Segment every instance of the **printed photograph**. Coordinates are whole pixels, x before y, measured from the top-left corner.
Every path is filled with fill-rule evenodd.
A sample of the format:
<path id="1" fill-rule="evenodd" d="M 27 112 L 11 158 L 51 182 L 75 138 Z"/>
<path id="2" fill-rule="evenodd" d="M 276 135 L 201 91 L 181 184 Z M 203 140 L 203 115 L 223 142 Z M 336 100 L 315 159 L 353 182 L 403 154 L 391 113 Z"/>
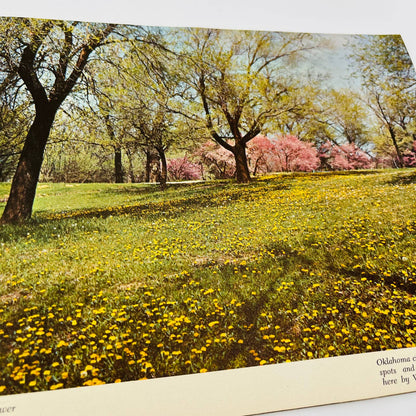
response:
<path id="1" fill-rule="evenodd" d="M 154 27 L 26 18 L 2 17 L 0 23 L 0 394 L 6 395 L 98 385 L 416 347 L 416 73 L 401 35 L 341 35 L 195 28 Z"/>

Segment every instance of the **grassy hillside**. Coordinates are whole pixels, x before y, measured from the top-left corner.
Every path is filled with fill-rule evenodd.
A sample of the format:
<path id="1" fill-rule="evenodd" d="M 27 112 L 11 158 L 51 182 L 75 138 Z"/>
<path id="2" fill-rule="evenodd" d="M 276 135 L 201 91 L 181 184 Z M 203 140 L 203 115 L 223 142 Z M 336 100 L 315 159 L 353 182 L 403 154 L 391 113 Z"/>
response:
<path id="1" fill-rule="evenodd" d="M 122 381 L 381 350 L 415 346 L 416 303 L 416 170 L 406 170 L 308 174 L 285 174 L 258 179 L 245 186 L 226 181 L 175 185 L 163 192 L 153 185 L 75 184 L 39 184 L 32 222 L 23 226 L 2 226 L 0 230 L 0 392 L 7 394 Z M 8 184 L 0 184 L 0 198 L 8 193 Z"/>

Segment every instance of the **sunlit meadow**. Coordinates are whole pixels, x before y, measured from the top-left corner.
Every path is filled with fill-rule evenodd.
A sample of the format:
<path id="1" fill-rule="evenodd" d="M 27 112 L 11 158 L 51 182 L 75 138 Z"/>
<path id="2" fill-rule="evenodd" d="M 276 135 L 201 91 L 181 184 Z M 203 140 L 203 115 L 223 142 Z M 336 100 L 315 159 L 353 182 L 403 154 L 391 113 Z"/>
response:
<path id="1" fill-rule="evenodd" d="M 152 185 L 66 184 L 39 184 L 33 222 L 23 226 L 3 226 L 0 230 L 0 393 L 7 394 L 117 382 L 325 357 L 415 346 L 416 316 L 416 169 L 401 170 L 304 174 L 283 174 L 256 179 L 250 184 L 238 185 L 231 181 L 171 185 L 164 193 Z M 8 193 L 8 184 L 1 184 L 0 198 Z"/>

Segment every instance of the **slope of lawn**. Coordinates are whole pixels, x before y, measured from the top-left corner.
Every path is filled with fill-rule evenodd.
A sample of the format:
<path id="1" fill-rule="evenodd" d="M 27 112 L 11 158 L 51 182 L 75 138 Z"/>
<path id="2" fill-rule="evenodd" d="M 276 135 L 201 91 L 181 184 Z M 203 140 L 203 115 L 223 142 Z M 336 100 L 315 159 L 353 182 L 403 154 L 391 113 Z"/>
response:
<path id="1" fill-rule="evenodd" d="M 416 316 L 416 170 L 399 170 L 304 174 L 282 174 L 258 179 L 243 186 L 228 181 L 172 185 L 164 193 L 154 185 L 131 184 L 39 184 L 32 222 L 22 226 L 2 226 L 0 230 L 0 393 L 6 394 L 98 384 L 357 353 L 415 346 Z M 8 184 L 0 184 L 0 198 L 8 193 Z"/>

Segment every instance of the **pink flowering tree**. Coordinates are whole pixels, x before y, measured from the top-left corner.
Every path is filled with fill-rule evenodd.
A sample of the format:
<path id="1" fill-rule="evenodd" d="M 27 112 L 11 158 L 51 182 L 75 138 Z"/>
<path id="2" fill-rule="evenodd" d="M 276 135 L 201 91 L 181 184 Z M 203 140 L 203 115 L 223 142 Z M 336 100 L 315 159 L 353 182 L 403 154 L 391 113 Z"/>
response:
<path id="1" fill-rule="evenodd" d="M 167 165 L 168 176 L 170 180 L 174 181 L 189 180 L 198 180 L 202 178 L 202 169 L 200 164 L 194 163 L 188 160 L 187 156 L 180 158 L 176 158 L 168 160 Z"/>
<path id="2" fill-rule="evenodd" d="M 316 148 L 310 143 L 304 142 L 293 136 L 285 136 L 275 139 L 271 139 L 265 136 L 258 135 L 247 144 L 247 156 L 250 173 L 253 175 L 279 171 L 304 171 L 306 172 L 315 170 L 320 166 L 320 162 Z M 208 172 L 216 178 L 230 178 L 234 176 L 235 172 L 235 161 L 231 153 L 223 148 L 208 141 L 195 152 L 194 156 L 199 158 L 206 167 Z"/>
<path id="3" fill-rule="evenodd" d="M 205 167 L 207 173 L 211 175 L 216 179 L 223 179 L 232 178 L 235 173 L 235 159 L 232 153 L 221 146 L 209 140 L 196 150 L 193 156 L 201 161 Z"/>
<path id="4" fill-rule="evenodd" d="M 320 170 L 332 170 L 332 163 L 331 165 L 332 157 L 332 147 L 334 146 L 330 141 L 326 141 L 319 146 L 318 151 L 318 156 L 320 160 Z"/>
<path id="5" fill-rule="evenodd" d="M 285 172 L 294 171 L 302 171 L 309 172 L 318 169 L 320 162 L 316 148 L 310 143 L 301 141 L 296 136 L 287 135 L 277 139 L 273 139 L 274 149 L 275 147 L 274 154 L 276 158 L 276 170 Z"/>
<path id="6" fill-rule="evenodd" d="M 276 158 L 275 153 L 276 149 L 274 143 L 268 137 L 259 135 L 254 138 L 248 143 L 247 148 L 247 157 L 248 159 L 250 172 L 254 175 L 258 174 L 262 174 L 276 170 Z"/>
<path id="7" fill-rule="evenodd" d="M 374 162 L 371 157 L 359 148 L 353 143 L 337 145 L 328 141 L 320 146 L 318 155 L 320 159 L 322 169 L 339 170 L 369 169 L 374 167 Z"/>
<path id="8" fill-rule="evenodd" d="M 395 155 L 391 155 L 393 156 L 387 155 L 389 156 L 379 156 L 374 159 L 374 167 L 378 169 L 380 168 L 381 169 L 390 168 L 394 167 L 394 161 L 397 156 Z"/>
<path id="9" fill-rule="evenodd" d="M 341 150 L 340 154 L 346 159 L 348 163 L 348 167 L 346 169 L 352 170 L 353 169 L 369 169 L 375 166 L 370 156 L 363 151 L 359 148 L 353 143 L 350 143 L 339 146 Z"/>
<path id="10" fill-rule="evenodd" d="M 413 143 L 412 147 L 410 150 L 406 151 L 403 157 L 404 165 L 407 167 L 416 167 L 416 140 L 414 140 Z"/>

